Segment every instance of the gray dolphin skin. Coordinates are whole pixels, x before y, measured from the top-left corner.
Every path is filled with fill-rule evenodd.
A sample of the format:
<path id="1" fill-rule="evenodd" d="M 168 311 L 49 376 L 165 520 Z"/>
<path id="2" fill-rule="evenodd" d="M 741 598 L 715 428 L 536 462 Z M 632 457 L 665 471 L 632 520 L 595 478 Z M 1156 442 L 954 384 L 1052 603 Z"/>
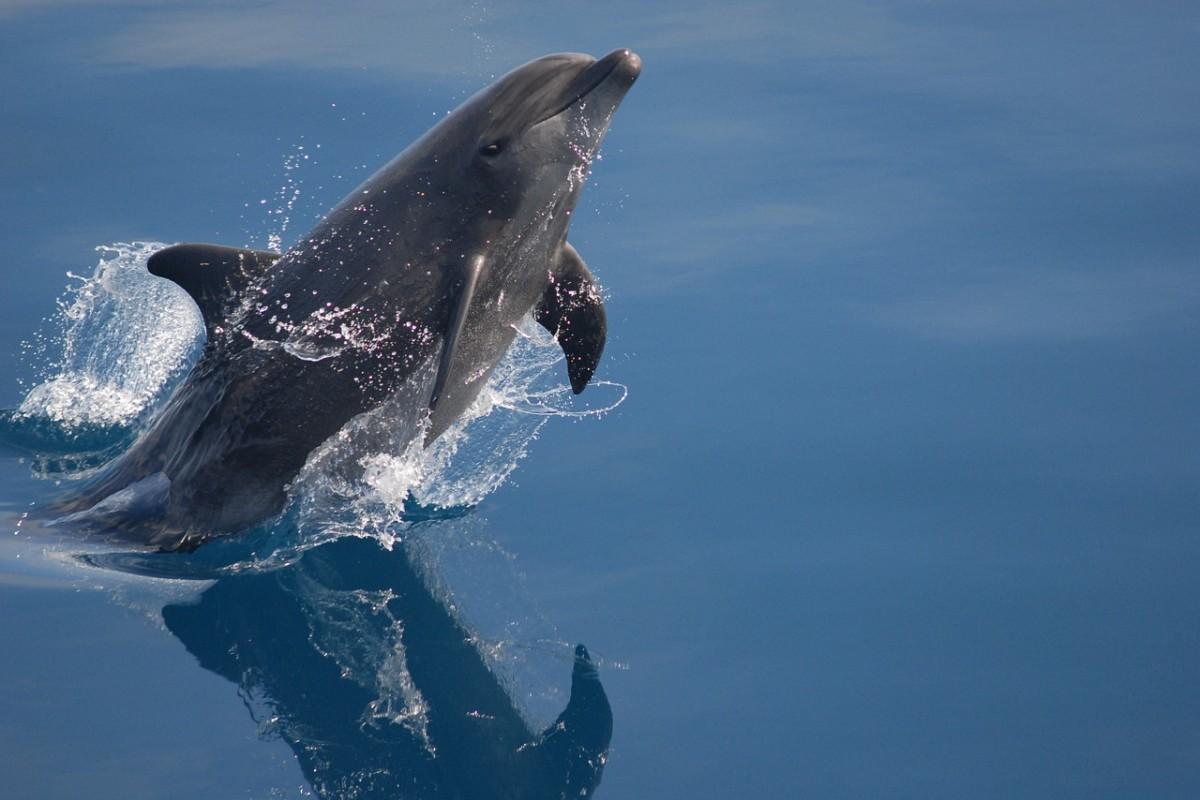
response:
<path id="1" fill-rule="evenodd" d="M 572 390 L 581 393 L 595 371 L 606 337 L 605 313 L 595 281 L 566 236 L 572 211 L 613 114 L 642 69 L 639 57 L 629 50 L 618 50 L 598 60 L 583 54 L 553 54 L 521 66 L 473 96 L 353 191 L 303 238 L 283 254 L 187 243 L 156 252 L 148 261 L 149 272 L 176 282 L 195 300 L 203 317 L 208 340 L 200 360 L 144 434 L 81 492 L 55 507 L 70 520 L 115 525 L 149 546 L 186 550 L 219 535 L 243 529 L 281 512 L 289 487 L 311 452 L 353 418 L 408 390 L 429 412 L 425 444 L 437 438 L 468 408 L 513 340 L 517 323 L 530 311 L 563 347 Z"/>

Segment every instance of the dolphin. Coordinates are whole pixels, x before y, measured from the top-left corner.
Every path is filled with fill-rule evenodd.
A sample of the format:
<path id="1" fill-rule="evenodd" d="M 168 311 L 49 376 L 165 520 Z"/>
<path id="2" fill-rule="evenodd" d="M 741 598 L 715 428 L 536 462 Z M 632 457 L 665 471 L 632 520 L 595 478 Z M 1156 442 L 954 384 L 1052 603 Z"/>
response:
<path id="1" fill-rule="evenodd" d="M 596 370 L 606 339 L 606 316 L 596 281 L 566 235 L 573 209 L 614 112 L 642 70 L 639 56 L 622 48 L 600 59 L 572 52 L 545 56 L 519 67 L 474 95 L 355 189 L 284 254 L 206 244 L 180 244 L 157 251 L 146 262 L 150 273 L 174 281 L 192 297 L 203 318 L 207 341 L 198 362 L 137 441 L 79 492 L 53 508 L 63 519 L 113 529 L 159 549 L 192 549 L 208 539 L 252 526 L 282 511 L 289 487 L 311 452 L 353 418 L 399 395 L 428 415 L 424 444 L 434 441 L 469 407 L 514 339 L 517 323 L 530 313 L 563 347 L 572 390 L 581 393 Z"/>

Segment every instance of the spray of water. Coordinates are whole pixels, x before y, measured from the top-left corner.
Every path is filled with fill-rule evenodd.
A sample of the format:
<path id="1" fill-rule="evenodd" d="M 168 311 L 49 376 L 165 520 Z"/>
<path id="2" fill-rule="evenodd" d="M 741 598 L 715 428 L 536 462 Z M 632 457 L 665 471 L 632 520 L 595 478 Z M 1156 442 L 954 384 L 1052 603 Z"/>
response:
<path id="1" fill-rule="evenodd" d="M 198 311 L 182 289 L 169 282 L 152 278 L 144 268 L 149 255 L 165 246 L 161 243 L 133 242 L 96 247 L 101 256 L 90 277 L 69 274 L 73 283 L 66 288 L 55 315 L 48 321 L 51 332 L 41 334 L 42 341 L 57 343 L 59 352 L 51 355 L 49 345 L 33 355 L 46 357 L 44 362 L 33 366 L 43 379 L 29 391 L 16 412 L 21 417 L 46 419 L 70 432 L 89 426 L 136 426 L 193 361 L 202 343 L 203 327 Z"/>

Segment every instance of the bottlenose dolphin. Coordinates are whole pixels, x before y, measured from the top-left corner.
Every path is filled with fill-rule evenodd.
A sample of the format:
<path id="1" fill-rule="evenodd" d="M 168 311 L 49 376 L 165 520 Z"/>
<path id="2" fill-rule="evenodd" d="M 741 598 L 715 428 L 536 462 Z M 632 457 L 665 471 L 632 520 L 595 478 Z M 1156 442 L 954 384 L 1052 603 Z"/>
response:
<path id="1" fill-rule="evenodd" d="M 285 254 L 203 244 L 173 245 L 150 256 L 148 270 L 186 289 L 202 313 L 207 339 L 203 355 L 144 434 L 81 492 L 54 508 L 71 520 L 117 527 L 150 545 L 181 550 L 274 516 L 286 505 L 287 488 L 314 449 L 353 418 L 405 390 L 429 412 L 425 444 L 439 437 L 470 405 L 515 337 L 515 325 L 530 311 L 563 347 L 572 389 L 579 394 L 591 379 L 606 340 L 605 313 L 597 285 L 579 253 L 565 240 L 570 217 L 612 115 L 641 70 L 640 58 L 629 50 L 618 50 L 598 60 L 583 54 L 553 54 L 521 66 L 474 95 L 352 192 Z"/>

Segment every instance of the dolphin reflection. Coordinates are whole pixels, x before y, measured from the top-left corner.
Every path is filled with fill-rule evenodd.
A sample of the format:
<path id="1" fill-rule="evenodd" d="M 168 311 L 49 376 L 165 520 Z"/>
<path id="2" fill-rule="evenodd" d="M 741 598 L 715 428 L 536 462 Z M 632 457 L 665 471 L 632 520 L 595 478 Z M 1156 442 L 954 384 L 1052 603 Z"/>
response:
<path id="1" fill-rule="evenodd" d="M 235 683 L 260 723 L 287 741 L 319 798 L 574 798 L 590 796 L 600 781 L 612 730 L 611 710 L 594 665 L 582 644 L 576 648 L 569 703 L 553 725 L 539 734 L 532 731 L 460 622 L 431 592 L 410 555 L 400 545 L 389 551 L 371 539 L 343 538 L 307 552 L 295 565 L 274 572 L 221 577 L 193 604 L 169 605 L 162 610 L 165 623 L 205 668 Z"/>

